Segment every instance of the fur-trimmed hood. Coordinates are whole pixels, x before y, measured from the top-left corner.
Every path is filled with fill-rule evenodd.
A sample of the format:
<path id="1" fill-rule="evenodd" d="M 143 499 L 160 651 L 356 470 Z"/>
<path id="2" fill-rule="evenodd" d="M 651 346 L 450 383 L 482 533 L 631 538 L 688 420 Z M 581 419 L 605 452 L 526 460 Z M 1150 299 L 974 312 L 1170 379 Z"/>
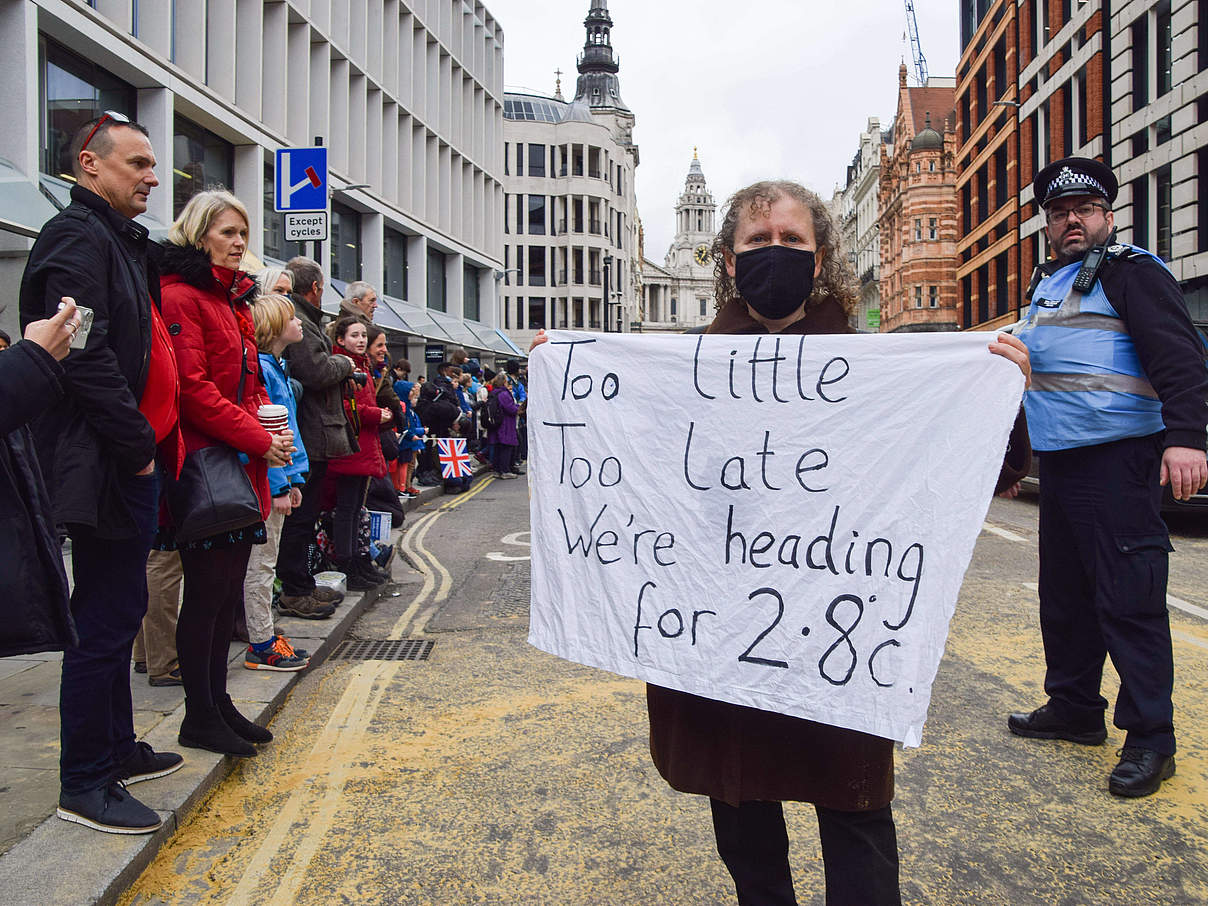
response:
<path id="1" fill-rule="evenodd" d="M 160 272 L 167 282 L 173 282 L 172 277 L 204 291 L 212 292 L 218 290 L 224 293 L 230 292 L 236 300 L 252 304 L 259 295 L 259 286 L 253 278 L 244 272 L 213 265 L 207 253 L 201 249 L 164 242 L 162 246 L 162 255 L 158 263 Z"/>

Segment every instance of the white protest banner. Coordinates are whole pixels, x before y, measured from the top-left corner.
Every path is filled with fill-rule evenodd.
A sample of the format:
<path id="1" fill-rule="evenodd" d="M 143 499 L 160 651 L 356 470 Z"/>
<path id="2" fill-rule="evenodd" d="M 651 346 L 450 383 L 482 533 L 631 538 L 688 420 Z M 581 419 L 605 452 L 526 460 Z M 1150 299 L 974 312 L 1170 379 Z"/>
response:
<path id="1" fill-rule="evenodd" d="M 529 414 L 532 557 L 531 644 L 566 659 L 706 697 L 798 716 L 918 745 L 957 596 L 989 504 L 1024 386 L 1019 367 L 986 349 L 994 335 L 968 333 L 816 336 L 646 336 L 553 332 L 530 361 Z"/>

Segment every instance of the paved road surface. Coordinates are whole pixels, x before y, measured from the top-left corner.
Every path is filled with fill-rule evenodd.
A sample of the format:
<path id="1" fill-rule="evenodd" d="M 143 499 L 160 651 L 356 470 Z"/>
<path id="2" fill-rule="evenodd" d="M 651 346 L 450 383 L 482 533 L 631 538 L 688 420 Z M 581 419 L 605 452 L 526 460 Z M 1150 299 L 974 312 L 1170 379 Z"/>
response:
<path id="1" fill-rule="evenodd" d="M 655 904 L 732 904 L 732 887 L 713 850 L 707 802 L 670 791 L 650 765 L 642 684 L 557 660 L 526 646 L 528 578 L 526 482 L 490 482 L 412 515 L 406 543 L 423 574 L 399 565 L 401 595 L 381 601 L 355 628 L 361 639 L 433 639 L 430 659 L 404 662 L 328 662 L 303 681 L 272 725 L 278 741 L 235 771 L 183 828 L 123 901 L 140 904 Z M 1124 735 L 1113 728 L 1104 748 L 1021 740 L 1005 731 L 1006 713 L 1041 703 L 1042 662 L 1036 607 L 1036 505 L 1028 499 L 994 502 L 969 571 L 936 685 L 923 748 L 898 753 L 897 801 L 904 897 L 908 904 L 1208 904 L 1208 520 L 1176 523 L 1170 588 L 1177 668 L 1178 774 L 1155 798 L 1124 802 L 1106 793 L 1106 779 Z M 822 904 L 820 856 L 811 808 L 788 807 L 798 897 L 802 904 Z M 1105 694 L 1113 699 L 1116 680 L 1109 668 Z"/>

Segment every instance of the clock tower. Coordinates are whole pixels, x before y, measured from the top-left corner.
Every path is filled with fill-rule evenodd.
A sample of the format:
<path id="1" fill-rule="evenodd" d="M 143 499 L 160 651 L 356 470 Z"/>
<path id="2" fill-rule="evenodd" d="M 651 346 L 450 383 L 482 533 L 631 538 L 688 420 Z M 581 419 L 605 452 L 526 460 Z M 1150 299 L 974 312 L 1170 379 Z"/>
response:
<path id="1" fill-rule="evenodd" d="M 685 188 L 675 208 L 676 233 L 665 261 L 666 268 L 674 273 L 697 278 L 712 278 L 714 266 L 710 251 L 711 246 L 716 234 L 716 205 L 709 191 L 699 159 L 694 148 L 694 155 L 685 183 Z"/>

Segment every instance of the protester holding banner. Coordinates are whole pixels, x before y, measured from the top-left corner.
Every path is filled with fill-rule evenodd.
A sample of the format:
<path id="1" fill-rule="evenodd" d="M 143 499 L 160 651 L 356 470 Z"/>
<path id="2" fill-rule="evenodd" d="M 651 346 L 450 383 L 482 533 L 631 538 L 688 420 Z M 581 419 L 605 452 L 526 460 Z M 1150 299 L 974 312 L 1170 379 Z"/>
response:
<path id="1" fill-rule="evenodd" d="M 718 851 L 730 872 L 741 904 L 796 904 L 782 801 L 813 803 L 817 813 L 825 871 L 827 904 L 900 905 L 896 832 L 891 807 L 894 785 L 892 740 L 879 735 L 692 694 L 653 684 L 647 685 L 651 753 L 657 769 L 674 789 L 710 797 Z M 817 195 L 792 182 L 762 182 L 741 190 L 730 201 L 714 249 L 717 314 L 707 333 L 788 336 L 853 333 L 847 317 L 856 297 L 855 286 L 829 212 Z M 639 591 L 633 631 L 634 655 L 642 637 L 697 641 L 695 620 L 725 610 L 720 602 L 699 601 L 689 629 L 644 614 Z M 1001 336 L 989 348 L 1028 371 L 1027 350 L 1013 338 Z M 754 398 L 743 406 L 759 406 L 754 376 L 750 398 L 736 394 L 731 360 L 729 400 Z M 757 352 L 743 363 L 780 362 L 778 341 L 762 360 Z M 569 486 L 585 487 L 583 467 L 569 464 Z M 749 657 L 745 660 L 772 668 L 788 668 L 788 663 Z M 755 493 L 743 481 L 725 485 L 733 493 Z M 645 583 L 642 590 L 671 588 L 670 579 Z M 715 486 L 695 488 L 704 495 L 719 493 Z M 673 622 L 679 611 L 669 610 L 663 615 Z M 661 664 L 664 675 L 675 676 L 672 668 Z M 608 519 L 605 505 L 596 520 Z M 874 675 L 866 682 L 883 686 Z M 830 681 L 837 689 L 846 678 Z M 568 551 L 575 535 L 567 533 Z M 606 484 L 601 464 L 599 483 Z"/>

